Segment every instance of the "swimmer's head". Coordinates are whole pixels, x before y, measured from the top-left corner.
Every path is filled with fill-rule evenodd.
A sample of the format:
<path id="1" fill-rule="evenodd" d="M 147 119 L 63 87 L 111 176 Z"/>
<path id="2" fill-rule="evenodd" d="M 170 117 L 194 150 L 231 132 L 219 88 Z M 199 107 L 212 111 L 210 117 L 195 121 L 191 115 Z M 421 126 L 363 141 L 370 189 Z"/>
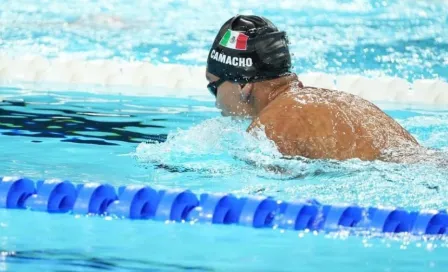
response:
<path id="1" fill-rule="evenodd" d="M 238 15 L 226 21 L 219 31 L 208 54 L 207 67 L 208 72 L 220 78 L 235 82 L 242 83 L 266 80 L 275 78 L 290 72 L 291 66 L 291 60 L 286 33 L 283 31 L 279 31 L 275 25 L 267 19 L 259 16 L 249 15 Z"/>
<path id="2" fill-rule="evenodd" d="M 210 83 L 208 87 L 211 93 L 217 97 L 217 106 L 222 109 L 224 115 L 251 115 L 251 106 L 246 103 L 247 97 L 244 96 L 247 92 L 248 83 L 253 83 L 275 79 L 287 75 L 291 74 L 291 58 L 286 33 L 283 31 L 279 31 L 273 23 L 267 19 L 259 16 L 249 15 L 238 15 L 226 21 L 219 31 L 213 43 L 208 56 L 207 63 L 207 79 Z"/>

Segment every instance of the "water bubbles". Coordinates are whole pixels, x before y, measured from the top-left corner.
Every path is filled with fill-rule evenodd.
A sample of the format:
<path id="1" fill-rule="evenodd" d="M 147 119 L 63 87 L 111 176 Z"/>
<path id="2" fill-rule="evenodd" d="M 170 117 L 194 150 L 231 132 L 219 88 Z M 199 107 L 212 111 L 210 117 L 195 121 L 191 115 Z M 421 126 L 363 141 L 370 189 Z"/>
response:
<path id="1" fill-rule="evenodd" d="M 186 167 L 191 169 L 204 170 L 208 172 L 227 170 L 236 166 L 240 166 L 245 162 L 252 162 L 257 165 L 265 163 L 270 160 L 271 154 L 279 154 L 274 145 L 268 141 L 262 141 L 262 134 L 258 133 L 250 135 L 244 131 L 249 122 L 243 121 L 235 121 L 228 117 L 222 117 L 208 120 L 187 130 L 179 130 L 168 135 L 167 141 L 160 143 L 143 143 L 138 146 L 136 150 L 136 155 L 139 161 L 166 164 L 172 165 L 178 167 Z"/>

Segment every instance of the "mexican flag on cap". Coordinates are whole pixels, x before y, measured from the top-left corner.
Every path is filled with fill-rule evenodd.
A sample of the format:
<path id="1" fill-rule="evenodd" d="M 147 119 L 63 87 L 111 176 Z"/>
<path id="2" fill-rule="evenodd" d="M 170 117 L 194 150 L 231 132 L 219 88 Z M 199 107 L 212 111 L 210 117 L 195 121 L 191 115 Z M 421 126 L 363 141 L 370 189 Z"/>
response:
<path id="1" fill-rule="evenodd" d="M 219 44 L 222 46 L 233 49 L 240 50 L 246 50 L 247 48 L 247 44 L 248 36 L 240 32 L 231 30 L 229 29 L 224 35 L 221 39 Z"/>

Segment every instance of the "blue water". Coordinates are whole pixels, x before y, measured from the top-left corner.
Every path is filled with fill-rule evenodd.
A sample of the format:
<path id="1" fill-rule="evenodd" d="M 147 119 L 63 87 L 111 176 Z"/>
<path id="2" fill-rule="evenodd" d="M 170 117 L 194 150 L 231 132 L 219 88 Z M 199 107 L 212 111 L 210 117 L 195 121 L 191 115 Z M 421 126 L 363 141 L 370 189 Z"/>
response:
<path id="1" fill-rule="evenodd" d="M 14 55 L 35 54 L 53 57 L 70 54 L 91 59 L 115 58 L 129 60 L 134 59 L 160 63 L 204 64 L 211 43 L 217 30 L 227 19 L 238 13 L 265 15 L 280 28 L 288 32 L 295 69 L 299 72 L 321 71 L 337 74 L 352 73 L 370 75 L 395 75 L 408 79 L 440 77 L 448 79 L 448 34 L 447 23 L 448 5 L 442 0 L 425 1 L 403 0 L 340 0 L 294 1 L 286 0 L 279 3 L 267 0 L 235 1 L 220 0 L 170 1 L 97 1 L 69 2 L 61 0 L 53 1 L 47 5 L 45 1 L 19 0 L 5 0 L 0 3 L 0 28 L 2 32 L 0 43 L 2 50 Z M 118 16 L 123 23 L 104 23 L 103 16 Z"/>
<path id="2" fill-rule="evenodd" d="M 283 160 L 269 140 L 256 140 L 244 132 L 247 123 L 222 118 L 204 89 L 204 99 L 169 97 L 140 97 L 129 95 L 92 94 L 81 90 L 44 92 L 22 87 L 2 84 L 0 94 L 6 101 L 0 103 L 0 175 L 22 175 L 32 178 L 66 178 L 74 182 L 103 181 L 115 185 L 142 183 L 154 186 L 189 188 L 196 192 L 226 192 L 267 195 L 286 200 L 311 197 L 330 204 L 348 202 L 364 205 L 387 205 L 415 209 L 446 209 L 448 205 L 448 169 L 429 164 L 409 165 L 352 160 L 344 162 L 296 160 Z M 311 4 L 303 2 L 289 6 L 291 2 L 261 4 L 257 1 L 235 2 L 133 1 L 90 1 L 67 3 L 62 1 L 40 2 L 20 0 L 0 2 L 0 50 L 12 55 L 30 53 L 51 57 L 75 54 L 90 58 L 123 58 L 202 65 L 215 31 L 228 17 L 238 12 L 264 14 L 289 32 L 297 72 L 322 71 L 330 73 L 389 74 L 409 79 L 438 77 L 447 80 L 447 4 L 440 1 L 315 1 Z M 277 230 L 256 230 L 244 227 L 171 224 L 149 221 L 130 221 L 99 217 L 90 218 L 20 211 L 0 210 L 0 269 L 12 271 L 28 271 L 39 268 L 48 271 L 179 271 L 183 270 L 204 271 L 445 271 L 448 266 L 446 257 L 448 242 L 444 239 L 433 240 L 406 236 L 388 237 L 348 237 L 343 233 L 332 236 L 305 232 L 284 232 Z M 411 132 L 424 146 L 448 153 L 448 109 L 378 105 Z M 88 16 L 101 13 L 119 15 L 126 22 L 123 28 L 103 24 Z M 277 167 L 277 172 L 266 168 L 273 165 Z"/>
<path id="3" fill-rule="evenodd" d="M 58 92 L 40 93 L 3 87 L 2 93 L 7 95 L 9 102 L 0 103 L 0 147 L 2 151 L 0 170 L 1 175 L 24 175 L 34 179 L 56 177 L 69 179 L 74 182 L 103 181 L 116 185 L 143 183 L 158 187 L 189 188 L 196 192 L 232 192 L 238 194 L 252 194 L 269 195 L 282 199 L 313 197 L 327 203 L 352 202 L 364 205 L 377 205 L 382 204 L 413 209 L 446 209 L 448 197 L 448 170 L 428 165 L 407 166 L 387 163 L 351 161 L 340 163 L 317 161 L 283 161 L 268 142 L 256 142 L 244 133 L 244 125 L 218 116 L 211 103 L 175 98 L 150 98 Z M 444 240 L 422 240 L 410 237 L 347 237 L 343 234 L 334 237 L 309 233 L 281 232 L 277 230 L 257 230 L 238 227 L 207 226 L 183 224 L 166 224 L 149 221 L 140 222 L 102 218 L 76 218 L 71 215 L 50 215 L 33 212 L 0 210 L 1 250 L 9 254 L 2 263 L 12 271 L 26 271 L 35 267 L 44 267 L 49 271 L 98 271 L 102 269 L 124 271 L 153 268 L 157 271 L 173 271 L 191 269 L 195 271 L 235 270 L 264 271 L 295 271 L 299 266 L 305 271 L 326 270 L 335 265 L 354 272 L 361 266 L 367 271 L 420 271 L 424 269 L 443 271 L 447 264 L 445 256 L 448 243 Z M 444 150 L 448 149 L 448 112 L 396 108 L 385 111 L 398 120 L 426 146 Z M 263 169 L 262 165 L 280 165 L 289 171 L 281 174 Z M 260 165 L 256 166 L 246 160 L 255 160 Z"/>

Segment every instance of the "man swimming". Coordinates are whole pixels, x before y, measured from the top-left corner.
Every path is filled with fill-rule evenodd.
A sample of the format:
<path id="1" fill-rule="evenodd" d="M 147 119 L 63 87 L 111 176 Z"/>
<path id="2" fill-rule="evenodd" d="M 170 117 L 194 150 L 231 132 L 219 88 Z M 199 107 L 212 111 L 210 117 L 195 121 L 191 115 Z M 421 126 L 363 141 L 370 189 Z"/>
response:
<path id="1" fill-rule="evenodd" d="M 286 156 L 300 156 L 313 159 L 331 159 L 342 160 L 356 158 L 363 160 L 395 160 L 387 154 L 392 150 L 398 150 L 421 147 L 415 138 L 394 120 L 373 104 L 357 96 L 339 91 L 303 86 L 295 73 L 291 72 L 291 60 L 286 33 L 278 30 L 272 22 L 263 17 L 238 15 L 225 22 L 215 39 L 208 55 L 206 77 L 209 82 L 207 87 L 216 98 L 216 104 L 224 116 L 238 116 L 251 118 L 252 122 L 248 129 L 249 133 L 262 129 L 268 138 L 275 142 L 280 152 Z"/>

